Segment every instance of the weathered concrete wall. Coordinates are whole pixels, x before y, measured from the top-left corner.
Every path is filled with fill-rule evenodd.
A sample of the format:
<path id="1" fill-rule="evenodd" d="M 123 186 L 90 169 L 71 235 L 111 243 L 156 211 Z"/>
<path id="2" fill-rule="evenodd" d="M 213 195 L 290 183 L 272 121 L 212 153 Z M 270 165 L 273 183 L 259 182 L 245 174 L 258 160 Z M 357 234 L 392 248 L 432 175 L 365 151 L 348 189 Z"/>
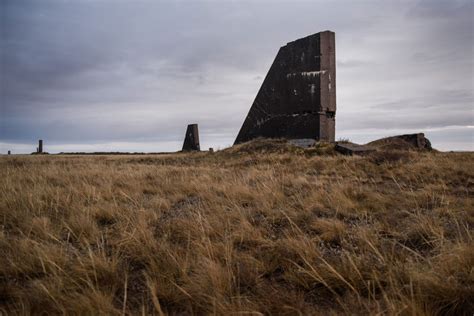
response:
<path id="1" fill-rule="evenodd" d="M 199 138 L 198 125 L 196 124 L 189 124 L 187 128 L 184 141 L 182 150 L 185 151 L 190 151 L 195 150 L 199 151 L 200 149 Z"/>
<path id="2" fill-rule="evenodd" d="M 409 150 L 409 149 L 432 150 L 432 146 L 430 141 L 425 137 L 424 133 L 419 133 L 415 134 L 406 134 L 383 138 L 375 141 L 370 142 L 368 145 L 377 146 L 378 148 L 389 149 Z"/>
<path id="3" fill-rule="evenodd" d="M 43 153 L 43 140 L 39 140 L 39 145 L 37 151 L 39 153 Z"/>
<path id="4" fill-rule="evenodd" d="M 431 142 L 425 137 L 424 133 L 419 133 L 415 134 L 407 134 L 395 136 L 395 137 L 403 140 L 411 144 L 415 147 L 419 149 L 427 149 L 431 150 L 432 149 Z"/>
<path id="5" fill-rule="evenodd" d="M 307 138 L 330 141 L 335 140 L 336 84 L 335 59 L 335 33 L 330 31 L 324 31 L 289 43 L 280 49 L 262 85 L 237 137 L 235 143 L 241 143 L 257 137 L 298 139 Z"/>

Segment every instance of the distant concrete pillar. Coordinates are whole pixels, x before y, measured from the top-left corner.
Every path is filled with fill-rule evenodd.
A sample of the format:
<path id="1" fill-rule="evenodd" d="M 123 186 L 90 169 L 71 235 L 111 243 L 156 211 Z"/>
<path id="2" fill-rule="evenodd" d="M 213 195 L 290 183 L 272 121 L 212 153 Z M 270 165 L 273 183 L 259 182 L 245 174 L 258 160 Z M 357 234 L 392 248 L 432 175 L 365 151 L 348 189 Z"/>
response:
<path id="1" fill-rule="evenodd" d="M 198 124 L 191 124 L 187 126 L 184 142 L 182 150 L 185 151 L 191 151 L 193 150 L 200 151 L 199 136 L 198 128 Z"/>
<path id="2" fill-rule="evenodd" d="M 9 149 L 8 151 L 8 155 L 11 155 L 11 151 Z"/>
<path id="3" fill-rule="evenodd" d="M 39 140 L 38 153 L 42 153 L 43 151 L 43 140 Z"/>

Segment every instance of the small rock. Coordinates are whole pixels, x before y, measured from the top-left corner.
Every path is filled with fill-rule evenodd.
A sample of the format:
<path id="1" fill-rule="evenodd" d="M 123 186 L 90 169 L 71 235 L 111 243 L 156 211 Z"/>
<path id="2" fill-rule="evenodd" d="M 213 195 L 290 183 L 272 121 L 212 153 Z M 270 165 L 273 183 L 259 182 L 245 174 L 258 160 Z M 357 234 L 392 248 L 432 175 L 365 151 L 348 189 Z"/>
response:
<path id="1" fill-rule="evenodd" d="M 298 147 L 304 148 L 308 148 L 314 146 L 316 142 L 316 140 L 307 138 L 303 139 L 292 139 L 288 141 L 290 144 Z"/>

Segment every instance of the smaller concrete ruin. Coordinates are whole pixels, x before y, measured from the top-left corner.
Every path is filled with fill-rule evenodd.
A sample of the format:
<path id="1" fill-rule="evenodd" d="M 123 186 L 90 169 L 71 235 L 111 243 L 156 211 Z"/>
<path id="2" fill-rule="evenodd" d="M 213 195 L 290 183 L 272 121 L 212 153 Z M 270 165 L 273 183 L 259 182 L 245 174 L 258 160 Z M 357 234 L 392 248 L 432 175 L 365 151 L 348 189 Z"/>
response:
<path id="1" fill-rule="evenodd" d="M 198 124 L 191 124 L 187 126 L 187 128 L 183 145 L 182 150 L 183 151 L 200 151 L 199 135 L 198 128 Z"/>
<path id="2" fill-rule="evenodd" d="M 408 134 L 400 135 L 384 138 L 369 143 L 366 145 L 374 146 L 381 149 L 409 150 L 432 150 L 431 142 L 425 137 L 424 133 L 417 133 L 415 134 Z"/>
<path id="3" fill-rule="evenodd" d="M 388 151 L 394 150 L 399 151 L 415 150 L 419 151 L 426 150 L 432 150 L 431 143 L 424 135 L 423 133 L 419 133 L 415 134 L 407 134 L 394 136 L 376 140 L 364 145 L 360 145 L 352 142 L 340 142 L 336 143 L 335 150 L 346 155 L 363 155 L 368 154 L 377 150 Z"/>

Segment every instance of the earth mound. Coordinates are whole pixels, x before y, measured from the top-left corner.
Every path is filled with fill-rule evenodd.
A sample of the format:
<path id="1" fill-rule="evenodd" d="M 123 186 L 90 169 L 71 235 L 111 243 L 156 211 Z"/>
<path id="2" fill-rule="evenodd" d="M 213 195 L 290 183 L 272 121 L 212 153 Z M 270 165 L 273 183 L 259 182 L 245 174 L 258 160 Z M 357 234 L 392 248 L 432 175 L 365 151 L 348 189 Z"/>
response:
<path id="1" fill-rule="evenodd" d="M 253 140 L 233 146 L 223 150 L 224 152 L 229 153 L 275 153 L 292 152 L 296 151 L 300 148 L 289 143 L 287 139 L 283 139 L 258 138 Z"/>

